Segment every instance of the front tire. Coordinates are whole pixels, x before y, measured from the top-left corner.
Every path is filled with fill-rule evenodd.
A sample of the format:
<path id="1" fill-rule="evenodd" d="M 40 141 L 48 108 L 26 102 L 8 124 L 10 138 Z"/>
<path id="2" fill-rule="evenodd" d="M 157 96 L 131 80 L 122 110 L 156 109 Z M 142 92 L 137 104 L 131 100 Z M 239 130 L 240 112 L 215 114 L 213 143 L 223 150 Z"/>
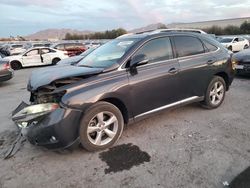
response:
<path id="1" fill-rule="evenodd" d="M 209 85 L 206 92 L 204 101 L 202 103 L 203 107 L 207 108 L 208 109 L 214 109 L 220 106 L 225 98 L 226 86 L 225 82 L 223 78 L 218 76 L 214 76 Z"/>
<path id="2" fill-rule="evenodd" d="M 230 51 L 232 51 L 232 46 L 229 46 L 228 49 Z"/>
<path id="3" fill-rule="evenodd" d="M 80 141 L 83 147 L 89 151 L 93 151 L 102 150 L 108 148 L 114 144 L 120 137 L 123 131 L 124 124 L 124 120 L 122 115 L 120 111 L 117 107 L 110 103 L 106 102 L 98 102 L 92 106 L 85 112 L 80 125 L 79 131 Z"/>

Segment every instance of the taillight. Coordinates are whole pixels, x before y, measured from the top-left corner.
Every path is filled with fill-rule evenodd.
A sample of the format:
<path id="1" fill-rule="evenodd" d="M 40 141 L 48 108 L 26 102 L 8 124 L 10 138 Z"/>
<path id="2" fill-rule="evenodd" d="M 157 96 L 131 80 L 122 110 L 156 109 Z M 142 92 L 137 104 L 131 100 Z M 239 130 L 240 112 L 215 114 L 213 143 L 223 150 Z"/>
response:
<path id="1" fill-rule="evenodd" d="M 5 63 L 3 66 L 3 69 L 6 70 L 11 68 L 9 63 Z"/>

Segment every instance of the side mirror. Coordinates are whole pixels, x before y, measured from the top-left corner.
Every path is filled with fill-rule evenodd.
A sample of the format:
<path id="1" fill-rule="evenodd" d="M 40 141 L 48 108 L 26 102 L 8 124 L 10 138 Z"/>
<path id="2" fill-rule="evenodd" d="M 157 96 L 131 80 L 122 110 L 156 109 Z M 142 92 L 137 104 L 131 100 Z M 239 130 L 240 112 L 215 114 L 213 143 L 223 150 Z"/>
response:
<path id="1" fill-rule="evenodd" d="M 239 41 L 233 41 L 233 43 L 237 43 Z"/>
<path id="2" fill-rule="evenodd" d="M 141 54 L 140 54 L 133 56 L 131 59 L 130 63 L 130 67 L 135 67 L 147 64 L 149 61 L 146 56 L 147 55 Z"/>

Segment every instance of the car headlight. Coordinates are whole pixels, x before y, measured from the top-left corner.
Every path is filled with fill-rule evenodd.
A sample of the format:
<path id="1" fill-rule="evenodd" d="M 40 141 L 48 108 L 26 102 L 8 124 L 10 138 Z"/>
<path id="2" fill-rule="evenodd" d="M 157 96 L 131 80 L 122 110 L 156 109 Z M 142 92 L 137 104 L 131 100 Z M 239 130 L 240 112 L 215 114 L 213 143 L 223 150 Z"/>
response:
<path id="1" fill-rule="evenodd" d="M 19 127 L 24 128 L 28 126 L 29 122 L 39 117 L 49 113 L 59 108 L 59 105 L 56 103 L 43 103 L 45 104 L 40 104 L 29 106 L 23 109 L 14 115 L 13 114 L 12 120 L 17 123 Z"/>

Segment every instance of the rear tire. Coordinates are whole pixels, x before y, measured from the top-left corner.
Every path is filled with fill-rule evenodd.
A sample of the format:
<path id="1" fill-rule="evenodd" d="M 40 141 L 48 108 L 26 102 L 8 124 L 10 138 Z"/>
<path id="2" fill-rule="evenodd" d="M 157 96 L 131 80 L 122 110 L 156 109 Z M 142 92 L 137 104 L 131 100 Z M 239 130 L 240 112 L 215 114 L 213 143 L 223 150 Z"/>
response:
<path id="1" fill-rule="evenodd" d="M 246 44 L 244 47 L 244 49 L 248 49 L 250 47 Z"/>
<path id="2" fill-rule="evenodd" d="M 218 76 L 214 76 L 210 83 L 209 84 L 206 92 L 204 101 L 201 103 L 203 107 L 207 108 L 208 109 L 214 109 L 220 106 L 224 100 L 225 96 L 226 88 L 226 84 L 223 78 Z"/>
<path id="3" fill-rule="evenodd" d="M 11 68 L 14 70 L 18 70 L 22 68 L 22 64 L 18 61 L 13 61 L 9 64 L 11 64 Z"/>
<path id="4" fill-rule="evenodd" d="M 80 124 L 79 133 L 81 145 L 88 151 L 93 151 L 102 150 L 108 148 L 114 144 L 120 137 L 123 131 L 124 124 L 124 120 L 122 115 L 120 111 L 117 107 L 110 103 L 106 102 L 98 102 L 92 106 L 85 112 Z"/>
<path id="5" fill-rule="evenodd" d="M 54 58 L 52 61 L 52 65 L 55 65 L 62 59 L 58 58 Z"/>

